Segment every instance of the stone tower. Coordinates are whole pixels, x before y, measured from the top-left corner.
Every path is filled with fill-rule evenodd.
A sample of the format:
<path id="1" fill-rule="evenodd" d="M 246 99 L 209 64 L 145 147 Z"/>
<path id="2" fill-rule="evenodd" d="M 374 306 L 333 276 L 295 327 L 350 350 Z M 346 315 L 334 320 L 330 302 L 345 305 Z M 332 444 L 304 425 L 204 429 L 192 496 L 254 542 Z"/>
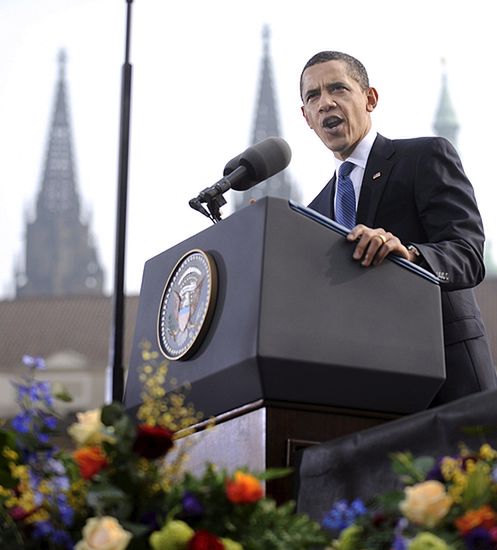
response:
<path id="1" fill-rule="evenodd" d="M 459 124 L 449 94 L 447 78 L 447 73 L 444 60 L 442 60 L 442 83 L 440 97 L 433 125 L 433 129 L 436 135 L 439 136 L 444 137 L 450 141 L 455 148 L 457 148 L 457 141 L 459 128 Z"/>
<path id="2" fill-rule="evenodd" d="M 27 220 L 25 238 L 25 256 L 24 269 L 18 269 L 16 276 L 16 298 L 31 296 L 103 295 L 103 271 L 98 260 L 97 251 L 90 234 L 88 223 L 82 220 L 79 195 L 77 190 L 65 72 L 66 58 L 65 51 L 60 51 L 59 56 L 59 71 L 46 155 L 33 220 Z"/>
<path id="3" fill-rule="evenodd" d="M 269 26 L 265 25 L 262 33 L 263 43 L 263 53 L 261 67 L 261 74 L 259 83 L 258 96 L 256 102 L 255 117 L 251 139 L 251 144 L 257 143 L 267 137 L 274 136 L 281 137 L 277 103 L 274 89 L 272 63 L 270 52 L 270 31 Z M 237 192 L 233 198 L 234 208 L 236 210 L 248 205 L 251 201 L 259 199 L 267 195 L 286 199 L 300 200 L 300 193 L 298 189 L 290 180 L 287 169 L 244 192 Z"/>

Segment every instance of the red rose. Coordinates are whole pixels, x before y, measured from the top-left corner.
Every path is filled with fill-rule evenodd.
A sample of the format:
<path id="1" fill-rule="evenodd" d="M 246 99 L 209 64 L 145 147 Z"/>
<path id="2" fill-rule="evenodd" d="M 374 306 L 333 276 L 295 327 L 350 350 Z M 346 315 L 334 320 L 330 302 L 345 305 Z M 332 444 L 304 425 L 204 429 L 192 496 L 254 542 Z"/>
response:
<path id="1" fill-rule="evenodd" d="M 13 520 L 17 522 L 23 521 L 36 511 L 38 510 L 38 507 L 32 509 L 28 511 L 23 508 L 19 506 L 14 506 L 16 507 L 11 508 L 8 513 Z"/>
<path id="2" fill-rule="evenodd" d="M 81 475 L 84 479 L 90 479 L 104 468 L 108 463 L 106 458 L 101 448 L 99 447 L 84 447 L 73 452 L 73 458 L 79 467 Z"/>
<path id="3" fill-rule="evenodd" d="M 139 455 L 150 460 L 156 459 L 165 455 L 173 445 L 173 437 L 174 433 L 166 428 L 142 424 L 137 427 L 137 436 L 132 450 Z"/>
<path id="4" fill-rule="evenodd" d="M 187 550 L 225 550 L 224 545 L 218 537 L 211 533 L 207 531 L 200 530 L 195 533 L 188 543 Z"/>

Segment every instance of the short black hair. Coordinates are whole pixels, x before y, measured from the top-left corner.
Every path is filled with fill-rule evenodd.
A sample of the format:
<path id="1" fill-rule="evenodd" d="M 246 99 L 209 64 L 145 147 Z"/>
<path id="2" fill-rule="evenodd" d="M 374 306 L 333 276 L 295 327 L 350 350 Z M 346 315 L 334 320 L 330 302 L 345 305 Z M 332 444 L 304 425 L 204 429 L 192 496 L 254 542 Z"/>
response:
<path id="1" fill-rule="evenodd" d="M 346 65 L 349 74 L 364 90 L 370 87 L 368 74 L 363 64 L 351 55 L 342 52 L 334 51 L 321 51 L 310 58 L 305 65 L 300 76 L 300 93 L 302 98 L 302 86 L 303 76 L 306 69 L 314 65 L 334 60 L 344 61 Z"/>

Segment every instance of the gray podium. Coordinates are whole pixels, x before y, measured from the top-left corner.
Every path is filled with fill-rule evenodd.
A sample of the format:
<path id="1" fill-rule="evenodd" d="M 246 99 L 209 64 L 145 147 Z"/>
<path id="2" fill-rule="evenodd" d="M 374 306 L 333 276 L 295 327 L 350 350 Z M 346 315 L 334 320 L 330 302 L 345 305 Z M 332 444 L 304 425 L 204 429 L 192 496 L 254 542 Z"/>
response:
<path id="1" fill-rule="evenodd" d="M 265 198 L 151 259 L 145 263 L 135 334 L 125 393 L 125 406 L 131 410 L 139 405 L 141 391 L 138 375 L 141 359 L 140 343 L 147 339 L 159 350 L 157 339 L 159 311 L 166 283 L 178 262 L 188 251 L 199 249 L 210 254 L 216 265 L 218 277 L 217 301 L 209 328 L 195 354 L 188 359 L 169 362 L 169 376 L 191 385 L 190 397 L 196 409 L 217 420 L 218 425 L 198 447 L 199 461 L 209 460 L 231 468 L 245 464 L 256 469 L 291 464 L 294 451 L 310 443 L 323 441 L 426 408 L 444 380 L 445 373 L 439 285 L 433 275 L 398 258 L 374 268 L 364 268 L 351 259 L 353 245 L 345 240 L 342 227 L 304 207 L 277 198 Z M 274 496 L 287 498 L 289 488 L 274 481 Z"/>

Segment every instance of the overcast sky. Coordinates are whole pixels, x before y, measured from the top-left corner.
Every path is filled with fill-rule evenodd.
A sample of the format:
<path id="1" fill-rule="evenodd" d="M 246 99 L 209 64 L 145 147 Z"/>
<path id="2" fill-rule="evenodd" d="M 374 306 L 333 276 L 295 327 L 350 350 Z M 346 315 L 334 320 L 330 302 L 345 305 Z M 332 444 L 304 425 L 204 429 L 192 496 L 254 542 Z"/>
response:
<path id="1" fill-rule="evenodd" d="M 271 27 L 271 51 L 282 134 L 294 151 L 288 174 L 299 184 L 307 204 L 334 172 L 333 157 L 307 127 L 300 113 L 298 81 L 302 65 L 317 51 L 331 48 L 351 53 L 366 64 L 372 84 L 379 90 L 380 102 L 372 117 L 377 130 L 391 138 L 430 135 L 441 86 L 441 58 L 445 59 L 452 102 L 460 122 L 459 149 L 466 171 L 473 182 L 489 239 L 497 253 L 497 227 L 494 165 L 497 119 L 494 98 L 497 85 L 494 53 L 497 49 L 492 2 L 451 0 L 396 2 L 390 0 L 337 2 L 317 0 L 309 3 L 268 0 L 191 0 L 185 3 L 162 0 L 133 0 L 132 9 L 131 62 L 133 66 L 126 287 L 129 292 L 139 292 L 144 261 L 211 225 L 210 221 L 188 207 L 188 200 L 220 178 L 225 162 L 249 146 L 262 52 L 261 34 L 264 23 Z M 111 290 L 113 279 L 121 70 L 124 59 L 126 0 L 0 0 L 0 230 L 2 237 L 0 253 L 0 298 L 12 298 L 14 262 L 22 262 L 25 217 L 32 213 L 41 176 L 54 97 L 59 49 L 65 47 L 68 60 L 66 70 L 79 190 L 106 273 L 106 289 Z"/>

